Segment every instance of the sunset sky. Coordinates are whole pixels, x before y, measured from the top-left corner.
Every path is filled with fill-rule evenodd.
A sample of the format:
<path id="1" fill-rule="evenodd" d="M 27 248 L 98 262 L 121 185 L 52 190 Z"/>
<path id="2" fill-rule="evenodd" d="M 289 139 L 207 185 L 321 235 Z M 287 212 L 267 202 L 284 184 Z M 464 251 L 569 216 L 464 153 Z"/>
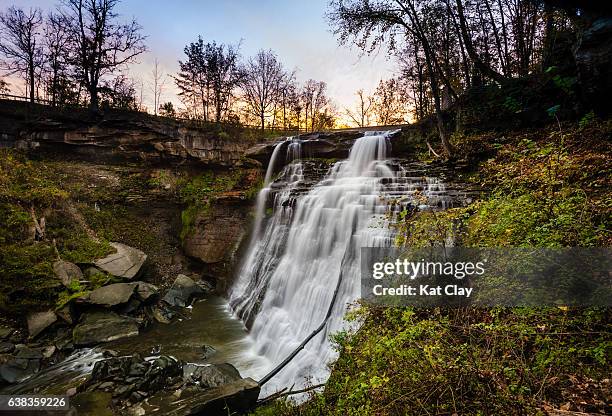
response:
<path id="1" fill-rule="evenodd" d="M 241 41 L 241 53 L 243 57 L 251 56 L 261 48 L 274 50 L 287 69 L 297 69 L 297 77 L 300 82 L 311 78 L 327 82 L 330 96 L 334 99 L 340 112 L 355 101 L 354 92 L 360 88 L 370 92 L 381 78 L 391 78 L 394 62 L 386 60 L 383 53 L 375 56 L 363 56 L 355 46 L 339 46 L 330 29 L 324 16 L 329 0 L 288 1 L 276 0 L 231 0 L 219 1 L 177 0 L 173 1 L 151 0 L 123 0 L 119 7 L 119 12 L 125 19 L 134 16 L 143 27 L 143 31 L 147 36 L 148 52 L 139 58 L 140 63 L 132 68 L 131 77 L 149 80 L 153 60 L 156 56 L 166 73 L 175 73 L 178 68 L 177 59 L 183 59 L 183 47 L 189 42 L 196 40 L 201 34 L 205 41 L 213 40 L 224 43 L 237 43 Z M 39 7 L 45 11 L 52 9 L 58 4 L 59 0 L 0 0 L 2 10 L 13 4 L 22 7 Z M 162 99 L 179 103 L 172 80 L 168 78 L 167 89 Z M 145 105 L 149 102 L 145 88 Z"/>

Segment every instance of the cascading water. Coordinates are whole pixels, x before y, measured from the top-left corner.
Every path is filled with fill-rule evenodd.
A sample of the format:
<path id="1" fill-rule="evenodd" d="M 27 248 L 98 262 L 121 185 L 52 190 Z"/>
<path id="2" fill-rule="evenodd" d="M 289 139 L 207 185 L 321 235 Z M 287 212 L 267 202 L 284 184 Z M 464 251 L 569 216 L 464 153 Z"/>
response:
<path id="1" fill-rule="evenodd" d="M 294 161 L 283 169 L 276 182 L 270 183 L 272 174 L 269 166 L 266 185 L 259 197 L 255 233 L 239 276 L 230 293 L 230 305 L 249 327 L 254 347 L 253 353 L 265 357 L 272 368 L 291 353 L 324 319 L 339 278 L 343 276 L 332 315 L 325 328 L 266 386 L 267 390 L 320 382 L 328 377 L 327 365 L 335 356 L 328 337 L 344 327 L 343 317 L 348 304 L 360 297 L 360 247 L 390 246 L 395 239 L 388 223 L 391 213 L 400 211 L 408 204 L 419 205 L 412 196 L 416 191 L 432 198 L 437 205 L 445 203 L 444 190 L 436 179 L 411 176 L 398 165 L 386 160 L 390 134 L 373 132 L 358 139 L 354 144 L 347 160 L 336 163 L 323 180 L 304 193 L 303 163 L 300 159 L 300 145 L 298 140 L 290 139 L 286 154 Z M 270 164 L 275 164 L 285 142 L 281 142 L 274 150 Z M 266 217 L 266 203 L 271 199 L 272 213 Z"/>

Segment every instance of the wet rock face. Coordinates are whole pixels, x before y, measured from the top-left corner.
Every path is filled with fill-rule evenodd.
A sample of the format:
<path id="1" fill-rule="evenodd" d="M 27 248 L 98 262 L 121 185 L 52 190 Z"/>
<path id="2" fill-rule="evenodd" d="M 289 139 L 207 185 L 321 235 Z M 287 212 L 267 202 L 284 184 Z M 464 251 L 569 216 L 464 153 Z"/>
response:
<path id="1" fill-rule="evenodd" d="M 368 128 L 322 133 L 312 133 L 299 136 L 301 148 L 301 158 L 344 159 L 348 157 L 351 148 L 356 140 L 364 135 L 364 131 L 373 129 Z M 245 157 L 259 161 L 266 167 L 270 162 L 272 154 L 278 144 L 281 146 L 279 156 L 280 160 L 275 160 L 274 171 L 280 171 L 282 167 L 291 161 L 291 157 L 286 156 L 289 143 L 285 137 L 273 142 L 254 145 L 245 151 Z M 415 129 L 411 126 L 407 126 L 400 129 L 396 129 L 396 133 L 390 134 L 390 139 L 400 141 L 400 136 L 403 136 Z M 402 143 L 398 143 L 398 150 L 402 149 L 406 146 Z"/>
<path id="2" fill-rule="evenodd" d="M 135 319 L 122 316 L 110 311 L 88 312 L 81 318 L 81 322 L 73 329 L 73 341 L 76 346 L 88 346 L 111 341 L 123 338 L 135 336 L 139 333 L 138 325 Z"/>
<path id="3" fill-rule="evenodd" d="M 319 133 L 308 134 L 300 136 L 302 146 L 301 146 L 303 157 L 326 158 L 346 158 L 354 141 L 358 138 L 362 136 L 362 133 L 355 131 L 349 131 L 345 132 Z M 256 145 L 246 150 L 245 156 L 259 161 L 266 165 L 269 163 L 273 151 L 278 142 L 268 143 Z M 283 165 L 284 161 L 280 160 L 278 164 Z M 281 149 L 281 152 L 285 149 Z"/>

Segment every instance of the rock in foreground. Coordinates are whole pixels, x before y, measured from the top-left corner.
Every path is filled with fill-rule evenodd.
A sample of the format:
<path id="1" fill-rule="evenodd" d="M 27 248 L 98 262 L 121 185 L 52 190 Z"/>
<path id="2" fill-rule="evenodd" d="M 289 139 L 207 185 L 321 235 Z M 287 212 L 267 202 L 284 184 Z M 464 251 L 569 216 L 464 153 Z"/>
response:
<path id="1" fill-rule="evenodd" d="M 193 297 L 203 295 L 204 291 L 196 282 L 187 276 L 180 273 L 171 287 L 163 299 L 167 303 L 172 306 L 183 307 L 187 307 Z"/>
<path id="2" fill-rule="evenodd" d="M 135 320 L 131 318 L 121 316 L 113 312 L 107 311 L 103 312 L 94 312 L 85 314 L 79 324 L 73 329 L 73 341 L 76 346 L 86 346 L 113 341 L 119 339 L 138 335 L 139 331 L 138 326 Z"/>
<path id="3" fill-rule="evenodd" d="M 134 293 L 137 285 L 133 283 L 117 283 L 101 287 L 93 291 L 89 294 L 88 301 L 89 303 L 103 306 L 111 307 L 128 302 Z"/>
<path id="4" fill-rule="evenodd" d="M 31 338 L 35 337 L 44 330 L 55 322 L 57 321 L 57 315 L 53 311 L 49 310 L 50 311 L 39 312 L 30 314 L 27 319 L 28 332 Z"/>
<path id="5" fill-rule="evenodd" d="M 175 403 L 179 406 L 171 410 L 165 412 L 166 415 L 171 416 L 204 415 L 209 416 L 224 416 L 228 414 L 243 413 L 253 409 L 260 392 L 260 386 L 256 381 L 250 378 L 244 378 L 218 387 L 206 390 L 183 400 L 179 400 Z"/>
<path id="6" fill-rule="evenodd" d="M 69 287 L 75 283 L 83 279 L 83 274 L 79 267 L 72 263 L 63 260 L 59 260 L 53 263 L 53 269 L 55 277 L 61 281 L 64 286 Z"/>
<path id="7" fill-rule="evenodd" d="M 110 255 L 102 259 L 96 260 L 95 265 L 101 269 L 115 276 L 130 279 L 134 278 L 138 273 L 147 257 L 146 254 L 139 250 L 129 246 L 119 243 L 109 243 L 116 249 L 116 253 Z"/>

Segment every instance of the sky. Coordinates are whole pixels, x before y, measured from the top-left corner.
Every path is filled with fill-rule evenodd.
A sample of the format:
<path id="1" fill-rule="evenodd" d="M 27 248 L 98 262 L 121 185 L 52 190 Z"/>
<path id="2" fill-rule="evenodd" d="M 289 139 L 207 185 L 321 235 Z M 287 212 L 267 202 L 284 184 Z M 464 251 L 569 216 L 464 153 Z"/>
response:
<path id="1" fill-rule="evenodd" d="M 355 46 L 339 46 L 324 16 L 329 0 L 305 0 L 301 1 L 285 0 L 199 0 L 123 0 L 118 7 L 119 14 L 125 19 L 133 17 L 142 25 L 149 51 L 138 58 L 139 63 L 131 68 L 132 77 L 147 82 L 151 77 L 152 63 L 156 57 L 165 73 L 172 74 L 178 72 L 178 59 L 183 59 L 183 49 L 186 44 L 196 40 L 200 34 L 204 40 L 235 44 L 241 42 L 241 55 L 245 58 L 254 55 L 259 49 L 273 49 L 287 69 L 296 69 L 297 80 L 302 82 L 311 78 L 324 81 L 328 84 L 328 92 L 341 112 L 355 103 L 355 91 L 361 88 L 370 93 L 380 80 L 392 77 L 395 63 L 384 57 L 384 53 L 365 55 Z M 0 0 L 0 9 L 13 5 L 25 8 L 32 6 L 39 7 L 44 11 L 52 9 L 58 4 L 59 0 Z M 162 100 L 179 103 L 172 79 L 167 80 Z M 150 102 L 152 95 L 145 86 L 145 104 Z"/>

